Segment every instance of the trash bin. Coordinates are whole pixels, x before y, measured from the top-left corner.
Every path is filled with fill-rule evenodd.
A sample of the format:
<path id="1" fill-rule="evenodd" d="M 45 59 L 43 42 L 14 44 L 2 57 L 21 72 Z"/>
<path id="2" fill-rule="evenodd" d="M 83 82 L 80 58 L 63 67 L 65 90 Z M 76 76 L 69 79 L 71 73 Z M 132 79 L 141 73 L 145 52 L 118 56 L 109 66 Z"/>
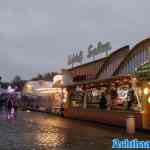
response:
<path id="1" fill-rule="evenodd" d="M 128 116 L 127 120 L 126 121 L 126 129 L 127 133 L 132 134 L 136 133 L 135 132 L 135 116 Z"/>

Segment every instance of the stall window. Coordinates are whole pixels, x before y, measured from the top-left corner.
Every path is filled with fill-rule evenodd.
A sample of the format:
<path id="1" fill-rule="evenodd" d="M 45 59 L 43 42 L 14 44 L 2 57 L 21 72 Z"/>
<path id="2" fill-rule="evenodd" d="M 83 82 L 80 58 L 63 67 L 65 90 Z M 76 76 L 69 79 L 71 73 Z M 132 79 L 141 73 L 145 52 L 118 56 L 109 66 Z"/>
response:
<path id="1" fill-rule="evenodd" d="M 112 109 L 117 110 L 130 110 L 135 111 L 139 108 L 136 107 L 138 107 L 137 98 L 135 92 L 132 87 L 131 88 L 129 84 L 129 86 L 124 85 L 119 87 L 118 87 L 115 89 L 113 89 L 111 97 L 112 97 Z"/>

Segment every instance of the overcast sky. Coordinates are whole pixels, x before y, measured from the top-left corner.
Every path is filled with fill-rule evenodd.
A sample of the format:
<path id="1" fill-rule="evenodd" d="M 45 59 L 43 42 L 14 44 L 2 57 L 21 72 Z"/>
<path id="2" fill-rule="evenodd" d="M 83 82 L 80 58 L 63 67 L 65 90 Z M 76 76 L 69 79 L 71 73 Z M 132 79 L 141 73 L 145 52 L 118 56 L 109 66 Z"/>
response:
<path id="1" fill-rule="evenodd" d="M 149 17 L 150 7 L 150 0 L 76 0 L 0 0 L 0 73 L 5 80 L 11 80 L 16 75 L 20 75 L 23 79 L 27 79 L 40 73 L 55 71 L 66 67 L 66 63 L 67 55 L 75 51 L 86 50 L 89 44 L 93 43 L 94 44 L 98 41 L 111 41 L 113 49 L 118 48 L 127 44 L 133 45 L 137 42 L 150 36 L 150 21 Z"/>

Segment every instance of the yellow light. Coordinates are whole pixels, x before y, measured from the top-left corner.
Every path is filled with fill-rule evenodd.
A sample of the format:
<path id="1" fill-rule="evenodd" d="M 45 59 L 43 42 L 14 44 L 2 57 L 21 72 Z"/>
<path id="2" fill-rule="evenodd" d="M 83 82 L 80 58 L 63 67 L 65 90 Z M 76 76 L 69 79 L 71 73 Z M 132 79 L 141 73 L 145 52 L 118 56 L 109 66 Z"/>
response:
<path id="1" fill-rule="evenodd" d="M 65 99 L 64 97 L 63 102 L 66 103 L 67 101 L 66 97 Z"/>
<path id="2" fill-rule="evenodd" d="M 32 85 L 28 84 L 26 84 L 25 89 L 26 91 L 31 92 L 32 90 Z"/>
<path id="3" fill-rule="evenodd" d="M 144 95 L 148 95 L 149 91 L 150 90 L 146 87 L 145 89 L 144 87 Z"/>
<path id="4" fill-rule="evenodd" d="M 150 82 L 147 83 L 150 85 Z"/>
<path id="5" fill-rule="evenodd" d="M 31 89 L 32 87 L 32 85 L 28 84 L 26 85 L 28 89 Z"/>
<path id="6" fill-rule="evenodd" d="M 150 105 L 150 97 L 148 97 L 148 102 Z"/>

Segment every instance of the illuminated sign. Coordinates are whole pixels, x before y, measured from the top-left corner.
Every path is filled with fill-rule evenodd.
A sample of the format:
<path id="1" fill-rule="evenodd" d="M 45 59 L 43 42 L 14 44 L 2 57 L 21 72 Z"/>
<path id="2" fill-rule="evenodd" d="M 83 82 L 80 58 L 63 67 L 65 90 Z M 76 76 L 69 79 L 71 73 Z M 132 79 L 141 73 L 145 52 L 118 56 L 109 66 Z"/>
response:
<path id="1" fill-rule="evenodd" d="M 74 54 L 68 56 L 68 65 L 74 65 L 76 63 L 82 63 L 83 59 L 83 51 L 80 51 L 78 55 L 78 53 Z"/>
<path id="2" fill-rule="evenodd" d="M 95 56 L 101 53 L 104 53 L 105 51 L 106 55 L 107 56 L 108 56 L 108 52 L 112 49 L 111 44 L 110 42 L 107 42 L 103 44 L 102 42 L 98 42 L 96 47 L 94 47 L 91 43 L 88 47 L 88 51 L 87 58 L 91 58 L 95 59 Z M 79 51 L 81 52 L 74 54 L 73 52 L 73 54 L 68 56 L 67 63 L 68 65 L 72 65 L 72 66 L 76 63 L 80 63 L 80 65 L 83 61 L 83 51 Z"/>
<path id="3" fill-rule="evenodd" d="M 93 58 L 97 55 L 104 52 L 107 54 L 105 55 L 108 55 L 108 51 L 110 51 L 112 47 L 111 46 L 110 42 L 105 42 L 107 43 L 102 44 L 102 42 L 98 42 L 97 47 L 95 48 L 93 48 L 93 45 L 89 45 L 88 49 L 88 53 L 87 58 L 91 58 L 92 57 Z"/>

